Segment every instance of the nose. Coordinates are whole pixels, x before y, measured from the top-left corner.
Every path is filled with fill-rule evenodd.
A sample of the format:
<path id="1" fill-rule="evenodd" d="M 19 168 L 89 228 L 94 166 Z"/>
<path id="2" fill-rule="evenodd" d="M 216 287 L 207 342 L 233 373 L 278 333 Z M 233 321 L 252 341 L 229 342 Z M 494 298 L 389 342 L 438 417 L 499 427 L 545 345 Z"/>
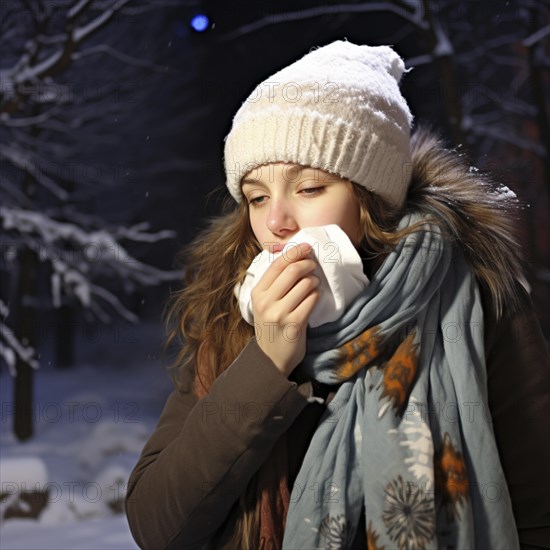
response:
<path id="1" fill-rule="evenodd" d="M 283 198 L 272 198 L 270 200 L 270 208 L 268 217 L 266 221 L 267 228 L 275 235 L 283 238 L 294 234 L 299 228 L 296 218 L 289 203 Z"/>

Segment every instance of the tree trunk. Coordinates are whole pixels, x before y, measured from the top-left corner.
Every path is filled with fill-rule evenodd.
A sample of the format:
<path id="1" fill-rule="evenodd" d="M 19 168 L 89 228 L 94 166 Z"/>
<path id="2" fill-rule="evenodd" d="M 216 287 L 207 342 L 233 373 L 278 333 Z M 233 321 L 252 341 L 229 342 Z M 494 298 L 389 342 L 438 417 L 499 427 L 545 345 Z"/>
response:
<path id="1" fill-rule="evenodd" d="M 430 53 L 434 55 L 435 65 L 439 74 L 440 85 L 443 87 L 444 106 L 450 127 L 451 135 L 453 141 L 455 145 L 462 145 L 464 151 L 468 152 L 468 145 L 467 138 L 462 127 L 463 117 L 460 93 L 460 88 L 456 78 L 453 60 L 449 53 L 436 51 L 440 39 L 436 26 L 441 25 L 434 16 L 432 12 L 431 5 L 429 0 L 423 0 L 424 11 L 426 20 L 429 26 L 428 29 L 422 32 Z M 444 32 L 441 28 L 438 32 Z"/>
<path id="2" fill-rule="evenodd" d="M 27 298 L 35 297 L 37 285 L 36 274 L 38 263 L 38 257 L 32 249 L 25 247 L 21 252 L 20 268 L 16 294 L 14 302 L 15 306 L 16 333 L 20 336 L 22 343 L 34 348 L 38 338 L 35 338 L 37 332 L 36 317 L 33 305 L 26 301 Z M 34 377 L 33 368 L 18 357 L 16 363 L 16 375 L 14 381 L 14 423 L 13 427 L 15 436 L 21 441 L 29 439 L 34 434 L 33 415 L 33 400 L 34 394 L 33 381 Z M 22 184 L 23 192 L 33 203 L 36 195 L 36 182 L 34 176 L 27 171 L 24 175 Z M 31 127 L 30 132 L 31 136 L 36 138 L 41 132 L 35 127 Z M 31 110 L 31 114 L 36 116 L 40 109 L 36 106 Z"/>
<path id="3" fill-rule="evenodd" d="M 35 296 L 37 257 L 32 250 L 24 249 L 21 254 L 21 269 L 16 302 L 17 306 L 17 324 L 16 333 L 20 336 L 23 343 L 34 347 L 36 322 L 35 311 L 25 303 L 25 296 Z M 16 375 L 14 381 L 14 423 L 13 427 L 15 436 L 21 441 L 29 439 L 34 434 L 33 417 L 33 368 L 18 358 L 16 365 Z"/>
<path id="4" fill-rule="evenodd" d="M 55 346 L 56 368 L 68 368 L 74 366 L 74 341 L 76 329 L 75 321 L 75 317 L 71 308 L 67 305 L 63 305 L 56 310 L 55 320 L 56 319 L 54 330 L 55 336 Z"/>

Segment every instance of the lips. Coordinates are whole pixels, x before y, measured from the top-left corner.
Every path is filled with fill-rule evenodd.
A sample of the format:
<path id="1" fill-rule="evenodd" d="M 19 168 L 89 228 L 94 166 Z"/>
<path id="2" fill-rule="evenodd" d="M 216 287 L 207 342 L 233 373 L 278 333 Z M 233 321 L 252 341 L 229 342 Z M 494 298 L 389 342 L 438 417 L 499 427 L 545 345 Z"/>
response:
<path id="1" fill-rule="evenodd" d="M 283 249 L 285 245 L 280 243 L 275 244 L 271 245 L 271 252 L 274 253 L 281 252 Z"/>

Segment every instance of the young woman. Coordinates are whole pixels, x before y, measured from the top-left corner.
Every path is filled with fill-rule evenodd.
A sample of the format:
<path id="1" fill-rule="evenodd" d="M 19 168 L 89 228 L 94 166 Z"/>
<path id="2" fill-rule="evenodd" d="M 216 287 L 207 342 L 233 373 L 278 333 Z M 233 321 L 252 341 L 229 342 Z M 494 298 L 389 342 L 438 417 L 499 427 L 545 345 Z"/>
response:
<path id="1" fill-rule="evenodd" d="M 127 512 L 133 535 L 142 548 L 302 549 L 307 548 L 431 549 L 440 548 L 550 548 L 550 505 L 548 495 L 550 376 L 547 350 L 523 280 L 519 254 L 512 228 L 517 201 L 512 193 L 481 178 L 425 130 L 409 135 L 413 117 L 397 86 L 405 67 L 392 48 L 359 46 L 339 41 L 314 50 L 260 84 L 238 110 L 225 143 L 226 183 L 235 203 L 185 250 L 185 287 L 176 295 L 169 311 L 169 342 L 180 342 L 175 389 L 132 474 L 127 495 Z M 347 260 L 360 262 L 365 278 L 351 276 Z M 321 308 L 322 300 L 343 304 L 341 313 Z M 310 234 L 337 235 L 322 242 L 300 239 Z M 333 244 L 331 260 L 319 252 Z M 270 257 L 261 274 L 259 258 Z"/>

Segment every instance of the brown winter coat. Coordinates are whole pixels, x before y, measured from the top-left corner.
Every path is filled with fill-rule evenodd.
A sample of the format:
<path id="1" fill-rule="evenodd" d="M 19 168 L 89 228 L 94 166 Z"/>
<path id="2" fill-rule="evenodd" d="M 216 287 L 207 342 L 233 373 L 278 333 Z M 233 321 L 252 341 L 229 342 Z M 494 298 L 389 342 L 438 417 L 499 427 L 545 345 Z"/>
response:
<path id="1" fill-rule="evenodd" d="M 234 528 L 237 499 L 280 437 L 287 437 L 291 488 L 317 423 L 333 394 L 333 388 L 314 386 L 309 382 L 300 382 L 300 367 L 287 380 L 252 340 L 233 363 L 215 382 L 208 396 L 198 401 L 191 391 L 192 372 L 188 373 L 188 391 L 175 391 L 170 395 L 157 427 L 146 445 L 130 479 L 127 497 L 127 514 L 133 535 L 140 546 L 147 550 L 221 548 Z M 529 296 L 518 284 L 522 305 L 518 311 L 496 320 L 488 292 L 484 291 L 485 335 L 488 381 L 488 404 L 505 474 L 509 487 L 522 549 L 550 548 L 550 369 L 547 350 Z M 366 548 L 365 529 L 360 528 L 353 548 Z M 308 403 L 307 398 L 313 394 L 324 397 L 326 404 Z"/>

